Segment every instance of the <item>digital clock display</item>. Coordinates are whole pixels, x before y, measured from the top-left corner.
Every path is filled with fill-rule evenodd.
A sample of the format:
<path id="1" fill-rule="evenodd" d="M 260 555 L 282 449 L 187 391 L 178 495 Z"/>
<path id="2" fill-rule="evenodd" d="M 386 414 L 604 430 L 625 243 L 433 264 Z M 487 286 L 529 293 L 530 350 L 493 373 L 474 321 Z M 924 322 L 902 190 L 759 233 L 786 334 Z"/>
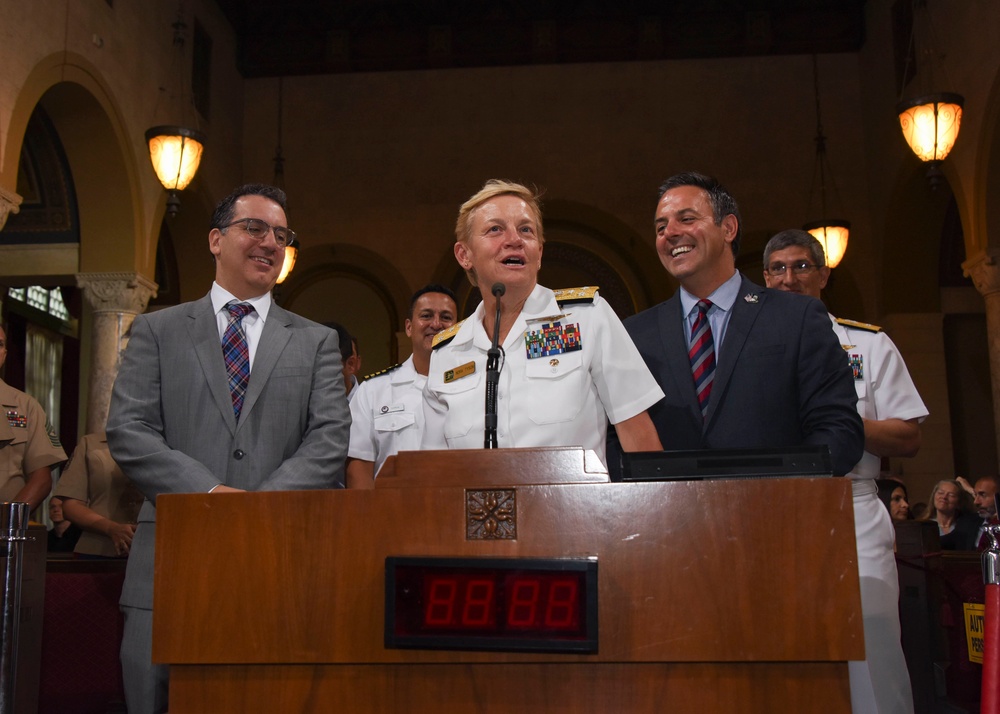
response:
<path id="1" fill-rule="evenodd" d="M 402 648 L 597 653 L 597 559 L 479 558 L 441 558 L 387 557 L 386 565 L 385 644 L 387 648 Z"/>

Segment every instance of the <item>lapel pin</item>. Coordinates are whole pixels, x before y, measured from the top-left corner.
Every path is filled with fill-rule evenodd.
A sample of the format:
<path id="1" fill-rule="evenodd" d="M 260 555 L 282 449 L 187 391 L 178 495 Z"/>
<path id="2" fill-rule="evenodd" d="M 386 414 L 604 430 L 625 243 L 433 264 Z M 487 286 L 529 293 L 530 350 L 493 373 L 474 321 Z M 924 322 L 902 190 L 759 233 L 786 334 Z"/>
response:
<path id="1" fill-rule="evenodd" d="M 746 303 L 753 304 L 758 304 L 759 299 L 757 294 L 749 293 L 743 297 Z"/>

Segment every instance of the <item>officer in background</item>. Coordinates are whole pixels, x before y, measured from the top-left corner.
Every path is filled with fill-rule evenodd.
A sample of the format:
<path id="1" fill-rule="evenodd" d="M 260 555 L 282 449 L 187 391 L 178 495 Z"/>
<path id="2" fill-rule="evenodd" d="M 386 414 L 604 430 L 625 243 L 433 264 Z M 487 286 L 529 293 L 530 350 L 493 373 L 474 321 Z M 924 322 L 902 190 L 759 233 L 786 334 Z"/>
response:
<path id="1" fill-rule="evenodd" d="M 849 670 L 853 711 L 877 714 L 911 713 L 913 709 L 910 681 L 900 641 L 898 578 L 894 556 L 894 532 L 888 513 L 879 500 L 874 480 L 879 476 L 881 457 L 908 457 L 917 454 L 921 440 L 919 424 L 928 413 L 893 342 L 876 326 L 831 317 L 831 324 L 844 349 L 853 372 L 858 399 L 857 409 L 864 422 L 865 451 L 861 460 L 847 476 L 852 479 L 856 533 L 867 661 L 849 661 Z M 768 288 L 807 295 L 818 299 L 830 276 L 821 244 L 806 231 L 792 229 L 775 234 L 764 248 L 764 276 Z"/>
<path id="2" fill-rule="evenodd" d="M 412 355 L 402 364 L 391 367 L 366 379 L 351 395 L 352 423 L 347 471 L 347 483 L 349 488 L 371 488 L 375 477 L 387 458 L 402 450 L 419 450 L 424 421 L 422 392 L 427 378 L 434 336 L 456 322 L 457 308 L 454 293 L 444 285 L 430 284 L 417 291 L 411 298 L 409 317 L 405 321 L 405 331 L 411 342 Z"/>
<path id="3" fill-rule="evenodd" d="M 59 439 L 37 400 L 0 380 L 0 400 L 5 418 L 0 421 L 0 501 L 29 503 L 32 511 L 39 506 L 49 494 L 52 488 L 51 469 L 68 460 Z M 7 358 L 6 331 L 0 327 L 0 369 Z"/>

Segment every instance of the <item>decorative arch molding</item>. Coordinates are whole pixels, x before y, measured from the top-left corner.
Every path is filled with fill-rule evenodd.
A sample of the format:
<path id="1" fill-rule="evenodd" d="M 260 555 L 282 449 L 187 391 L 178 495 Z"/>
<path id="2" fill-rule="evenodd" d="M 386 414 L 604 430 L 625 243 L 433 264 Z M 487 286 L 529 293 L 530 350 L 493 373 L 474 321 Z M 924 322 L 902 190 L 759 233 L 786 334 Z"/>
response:
<path id="1" fill-rule="evenodd" d="M 80 271 L 136 270 L 149 278 L 153 277 L 158 223 L 153 224 L 151 217 L 160 192 L 147 191 L 144 198 L 142 187 L 153 189 L 154 177 L 144 177 L 138 170 L 141 145 L 124 121 L 116 99 L 96 68 L 79 54 L 58 52 L 43 58 L 29 74 L 12 108 L 0 162 L 0 186 L 15 187 L 21 151 L 29 120 L 36 106 L 44 107 L 58 134 L 73 171 L 81 222 Z"/>

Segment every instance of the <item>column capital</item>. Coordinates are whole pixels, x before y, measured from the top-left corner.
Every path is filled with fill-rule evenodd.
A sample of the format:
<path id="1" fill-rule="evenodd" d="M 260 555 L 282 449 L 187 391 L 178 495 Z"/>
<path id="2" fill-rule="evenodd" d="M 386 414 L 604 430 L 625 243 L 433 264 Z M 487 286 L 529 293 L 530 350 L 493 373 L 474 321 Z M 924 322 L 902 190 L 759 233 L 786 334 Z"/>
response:
<path id="1" fill-rule="evenodd" d="M 963 272 L 966 276 L 971 278 L 978 292 L 984 296 L 1000 292 L 1000 264 L 998 260 L 1000 253 L 993 251 L 984 251 L 962 263 Z"/>
<path id="2" fill-rule="evenodd" d="M 10 214 L 19 212 L 21 202 L 23 201 L 23 197 L 16 193 L 7 189 L 0 185 L 0 229 L 3 228 Z"/>
<path id="3" fill-rule="evenodd" d="M 107 312 L 126 313 L 137 315 L 145 311 L 148 301 L 157 294 L 158 285 L 140 274 L 124 272 L 110 272 L 106 273 L 77 273 L 76 278 L 77 286 L 82 290 L 85 298 L 95 313 Z"/>

